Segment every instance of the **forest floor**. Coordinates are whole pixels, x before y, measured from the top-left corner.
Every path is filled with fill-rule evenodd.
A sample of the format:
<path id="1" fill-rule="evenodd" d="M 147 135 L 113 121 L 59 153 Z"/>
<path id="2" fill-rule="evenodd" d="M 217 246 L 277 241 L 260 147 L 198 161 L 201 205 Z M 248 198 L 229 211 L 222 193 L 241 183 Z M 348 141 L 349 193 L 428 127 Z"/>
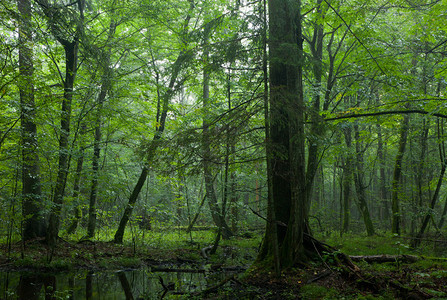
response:
<path id="1" fill-rule="evenodd" d="M 260 240 L 260 235 L 250 233 L 222 242 L 215 255 L 204 258 L 201 253 L 204 246 L 212 243 L 213 231 L 204 231 L 185 239 L 183 234 L 176 237 L 161 233 L 161 238 L 140 239 L 123 245 L 118 245 L 102 240 L 77 242 L 61 239 L 56 249 L 51 249 L 44 245 L 41 240 L 35 240 L 24 245 L 19 242 L 9 245 L 0 245 L 0 272 L 34 272 L 57 272 L 82 269 L 87 270 L 120 270 L 133 269 L 150 266 L 155 270 L 174 268 L 179 269 L 186 268 L 209 272 L 225 270 L 233 272 L 231 276 L 197 295 L 185 295 L 180 298 L 213 299 L 426 299 L 447 299 L 447 259 L 442 258 L 447 250 L 424 244 L 417 253 L 407 246 L 405 239 L 386 236 L 367 237 L 352 235 L 341 238 L 337 235 L 324 237 L 324 241 L 349 255 L 410 255 L 417 257 L 417 261 L 406 261 L 398 258 L 394 261 L 370 263 L 363 261 L 354 262 L 359 268 L 358 272 L 351 273 L 338 263 L 336 254 L 323 254 L 320 259 L 307 265 L 285 271 L 279 278 L 270 273 L 266 273 L 250 267 L 256 256 Z M 173 298 L 175 299 L 175 291 L 170 291 Z"/>

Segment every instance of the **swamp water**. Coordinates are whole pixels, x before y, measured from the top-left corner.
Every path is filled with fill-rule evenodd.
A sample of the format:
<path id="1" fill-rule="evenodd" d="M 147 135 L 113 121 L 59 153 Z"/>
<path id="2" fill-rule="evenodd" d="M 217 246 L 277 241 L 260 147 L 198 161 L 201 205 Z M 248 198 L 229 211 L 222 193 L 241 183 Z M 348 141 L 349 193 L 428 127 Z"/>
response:
<path id="1" fill-rule="evenodd" d="M 93 272 L 89 271 L 80 271 L 73 273 L 60 273 L 56 274 L 44 273 L 10 272 L 0 273 L 0 299 L 24 299 L 28 300 L 39 299 L 160 299 L 168 295 L 172 297 L 176 292 L 185 294 L 199 292 L 227 277 L 234 273 L 217 272 L 209 273 L 199 272 L 192 270 L 188 272 L 151 272 L 150 267 L 134 270 L 108 271 Z M 160 282 L 160 277 L 165 285 L 173 291 L 167 293 Z M 173 298 L 183 299 L 182 294 Z"/>

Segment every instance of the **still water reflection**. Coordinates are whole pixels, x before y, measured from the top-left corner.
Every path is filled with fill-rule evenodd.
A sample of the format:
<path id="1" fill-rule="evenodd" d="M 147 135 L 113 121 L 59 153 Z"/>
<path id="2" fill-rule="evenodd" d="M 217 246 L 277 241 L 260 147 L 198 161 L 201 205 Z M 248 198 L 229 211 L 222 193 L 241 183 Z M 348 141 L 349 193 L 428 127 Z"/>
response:
<path id="1" fill-rule="evenodd" d="M 74 273 L 57 273 L 59 274 L 16 272 L 0 273 L 0 299 L 24 299 L 28 300 L 39 299 L 161 299 L 165 291 L 160 283 L 160 279 L 174 291 L 182 293 L 193 293 L 204 289 L 227 275 L 220 273 L 206 274 L 202 273 L 178 272 L 152 272 L 148 269 L 139 269 L 137 270 L 119 271 L 115 272 L 111 271 L 96 272 L 88 271 L 81 271 Z M 174 293 L 168 293 L 171 299 Z"/>

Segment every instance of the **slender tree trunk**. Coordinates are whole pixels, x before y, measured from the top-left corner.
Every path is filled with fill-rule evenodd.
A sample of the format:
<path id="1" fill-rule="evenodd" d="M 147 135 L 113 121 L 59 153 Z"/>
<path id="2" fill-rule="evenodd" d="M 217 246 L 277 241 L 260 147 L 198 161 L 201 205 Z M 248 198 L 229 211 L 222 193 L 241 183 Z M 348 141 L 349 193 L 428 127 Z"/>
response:
<path id="1" fill-rule="evenodd" d="M 20 77 L 18 85 L 20 93 L 22 147 L 22 215 L 24 219 L 23 225 L 22 238 L 25 241 L 38 237 L 45 237 L 46 223 L 43 215 L 39 163 L 37 135 L 37 127 L 35 122 L 36 110 L 34 99 L 34 93 L 33 70 L 34 72 L 32 43 L 31 4 L 29 0 L 18 0 L 17 2 L 20 15 L 19 22 L 19 63 Z"/>
<path id="2" fill-rule="evenodd" d="M 439 148 L 440 160 L 442 165 L 436 188 L 431 200 L 429 207 L 429 211 L 428 212 L 423 219 L 420 230 L 414 239 L 412 240 L 411 245 L 414 249 L 415 248 L 419 247 L 422 238 L 429 223 L 430 219 L 432 219 L 432 211 L 434 210 L 437 200 L 438 202 L 440 192 L 444 177 L 446 171 L 447 165 L 446 155 L 443 140 L 440 138 L 444 136 L 443 127 L 440 126 L 440 123 L 438 119 L 438 144 Z M 443 216 L 440 218 L 443 218 L 445 212 L 443 212 Z M 435 227 L 437 225 L 434 223 Z M 442 226 L 442 223 L 439 224 Z"/>
<path id="3" fill-rule="evenodd" d="M 400 130 L 400 134 L 398 152 L 396 157 L 393 175 L 392 186 L 392 233 L 400 235 L 400 227 L 401 217 L 400 213 L 399 192 L 400 191 L 399 184 L 401 176 L 403 158 L 407 141 L 407 137 L 409 125 L 409 119 L 408 115 L 404 115 L 402 125 Z"/>
<path id="4" fill-rule="evenodd" d="M 146 153 L 145 164 L 143 167 L 137 182 L 130 196 L 127 204 L 114 237 L 114 243 L 122 243 L 126 225 L 127 225 L 140 192 L 148 175 L 149 167 L 153 161 L 157 150 L 159 146 L 164 132 L 166 120 L 169 108 L 169 104 L 175 92 L 179 86 L 178 78 L 180 71 L 185 63 L 191 58 L 191 54 L 189 52 L 181 51 L 174 63 L 169 85 L 165 93 L 161 97 L 161 111 L 157 113 L 158 118 L 156 123 L 157 125 L 152 141 L 151 145 Z"/>
<path id="5" fill-rule="evenodd" d="M 100 92 L 97 99 L 95 127 L 94 150 L 92 161 L 92 177 L 91 190 L 89 202 L 89 215 L 87 229 L 87 237 L 90 238 L 94 237 L 96 226 L 96 205 L 98 189 L 98 185 L 100 150 L 101 139 L 102 107 L 108 93 L 111 87 L 112 79 L 112 71 L 110 65 L 111 48 L 109 47 L 103 62 L 103 77 Z M 109 27 L 108 41 L 110 41 L 115 34 L 116 26 L 115 22 L 112 20 Z"/>
<path id="6" fill-rule="evenodd" d="M 179 74 L 183 67 L 192 57 L 191 53 L 183 49 L 178 55 L 178 56 L 172 67 L 172 71 L 168 89 L 161 97 L 159 92 L 157 115 L 156 122 L 157 126 L 150 146 L 147 152 L 144 167 L 143 167 L 136 185 L 133 190 L 125 209 L 114 237 L 114 243 L 122 243 L 126 225 L 131 215 L 139 194 L 143 186 L 148 174 L 149 167 L 152 163 L 164 132 L 166 119 L 169 108 L 169 104 L 176 91 L 182 85 L 183 79 L 178 81 Z M 194 3 L 191 1 L 189 13 L 186 16 L 183 27 L 185 31 L 184 34 L 186 36 L 187 31 L 192 12 L 194 8 Z M 187 48 L 185 44 L 185 49 Z"/>
<path id="7" fill-rule="evenodd" d="M 412 240 L 411 245 L 413 248 L 417 248 L 420 244 L 425 231 L 427 227 L 432 216 L 432 212 L 434 208 L 439 197 L 439 194 L 443 180 L 446 169 L 446 165 L 447 161 L 444 161 L 442 165 L 441 171 L 438 179 L 437 186 L 435 192 L 432 197 L 429 207 L 429 211 L 425 216 L 422 223 L 421 227 L 418 233 L 414 239 Z"/>
<path id="8" fill-rule="evenodd" d="M 67 230 L 67 234 L 73 234 L 76 230 L 78 226 L 79 222 L 82 217 L 82 212 L 79 201 L 78 197 L 79 197 L 81 177 L 83 167 L 85 152 L 85 146 L 83 142 L 79 147 L 79 151 L 76 165 L 76 169 L 73 187 L 73 192 L 72 196 L 75 202 L 76 202 L 76 206 L 73 211 L 73 217 L 72 221 Z M 84 136 L 86 131 L 86 126 L 84 122 L 81 126 L 81 130 L 80 132 L 81 136 Z"/>
<path id="9" fill-rule="evenodd" d="M 447 197 L 445 197 L 444 200 L 444 206 L 443 211 L 441 215 L 441 217 L 438 224 L 438 229 L 441 230 L 445 221 L 445 217 L 447 213 Z"/>
<path id="10" fill-rule="evenodd" d="M 426 124 L 426 122 L 424 118 L 423 120 L 423 126 L 421 132 L 420 146 L 420 150 L 421 150 L 418 162 L 416 166 L 415 174 L 416 174 L 417 195 L 419 208 L 420 207 L 422 207 L 424 201 L 423 200 L 423 180 L 425 165 L 426 158 L 427 144 L 429 128 L 430 126 Z"/>
<path id="11" fill-rule="evenodd" d="M 73 96 L 73 90 L 76 71 L 78 44 L 78 40 L 76 37 L 73 42 L 67 42 L 63 43 L 66 61 L 66 74 L 64 84 L 64 96 L 62 101 L 60 134 L 59 139 L 59 153 L 58 172 L 53 199 L 53 203 L 51 208 L 48 229 L 46 238 L 49 245 L 55 245 L 58 236 L 60 223 L 60 218 L 69 166 L 69 140 L 70 130 L 71 108 Z"/>
<path id="12" fill-rule="evenodd" d="M 347 149 L 347 154 L 345 160 L 343 171 L 343 180 L 342 178 L 343 194 L 342 198 L 343 200 L 343 215 L 342 232 L 345 233 L 349 230 L 350 217 L 351 203 L 351 187 L 353 180 L 353 163 L 354 159 L 352 153 L 352 142 L 351 127 L 347 126 L 344 131 L 345 140 Z"/>
<path id="13" fill-rule="evenodd" d="M 203 71 L 203 106 L 204 110 L 203 131 L 202 135 L 203 139 L 202 145 L 203 149 L 203 169 L 204 175 L 206 196 L 210 209 L 213 221 L 222 233 L 222 236 L 225 240 L 233 235 L 224 217 L 223 212 L 219 207 L 214 187 L 214 183 L 212 173 L 212 158 L 210 146 L 210 140 L 209 123 L 206 119 L 209 114 L 209 82 L 210 78 L 209 65 L 207 65 L 209 58 L 209 49 L 205 45 L 204 56 L 205 65 Z M 204 30 L 204 44 L 207 45 L 210 32 L 209 23 Z"/>
<path id="14" fill-rule="evenodd" d="M 323 126 L 320 115 L 320 100 L 322 92 L 323 44 L 323 25 L 317 22 L 314 28 L 313 39 L 310 44 L 310 48 L 313 56 L 313 73 L 314 77 L 313 88 L 313 103 L 310 118 L 312 119 L 310 133 L 308 138 L 309 140 L 306 179 L 306 185 L 307 199 L 311 199 L 312 188 L 315 176 L 317 172 L 319 164 L 320 146 L 320 140 L 324 133 Z M 317 0 L 316 9 L 317 7 L 317 18 L 321 17 L 323 13 L 322 12 L 321 5 L 323 0 Z"/>
<path id="15" fill-rule="evenodd" d="M 275 205 L 273 195 L 273 177 L 274 175 L 272 166 L 273 156 L 273 152 L 271 140 L 271 134 L 272 130 L 270 121 L 269 96 L 268 58 L 267 48 L 267 0 L 263 0 L 263 75 L 264 91 L 263 95 L 264 105 L 264 112 L 265 132 L 266 142 L 265 146 L 266 154 L 267 182 L 267 221 L 265 233 L 257 259 L 257 262 L 261 262 L 271 257 L 273 268 L 277 277 L 280 277 L 281 273 L 281 263 L 279 255 L 279 247 L 277 219 L 275 211 Z"/>
<path id="16" fill-rule="evenodd" d="M 229 197 L 230 207 L 231 229 L 232 233 L 236 233 L 237 229 L 238 217 L 238 210 L 239 212 L 237 201 L 238 200 L 236 188 L 236 175 L 233 167 L 234 159 L 234 155 L 236 152 L 236 143 L 234 137 L 237 131 L 228 123 L 226 133 L 227 133 L 226 150 L 226 176 L 227 182 L 225 185 L 225 198 Z M 231 89 L 232 77 L 232 73 L 231 68 L 228 72 L 227 81 L 227 89 L 228 111 L 231 111 L 232 107 L 232 93 Z M 233 62 L 231 62 L 230 67 L 231 67 Z M 228 177 L 228 172 L 229 174 L 229 180 Z"/>
<path id="17" fill-rule="evenodd" d="M 99 109 L 100 111 L 102 105 L 98 105 L 98 111 L 95 129 L 94 150 L 92 161 L 92 179 L 90 196 L 89 201 L 88 223 L 87 226 L 87 237 L 90 238 L 94 237 L 96 226 L 96 204 L 98 185 L 98 176 L 100 153 L 101 131 L 101 123 L 100 114 Z"/>
<path id="18" fill-rule="evenodd" d="M 379 198 L 382 205 L 382 209 L 383 213 L 382 216 L 382 220 L 389 220 L 390 216 L 389 211 L 389 203 L 387 190 L 386 185 L 385 161 L 384 145 L 381 128 L 380 124 L 377 124 L 378 145 L 377 154 L 379 162 L 379 179 L 380 183 L 379 190 Z"/>
<path id="19" fill-rule="evenodd" d="M 363 157 L 364 149 L 361 149 L 360 140 L 360 134 L 358 124 L 354 124 L 354 134 L 356 142 L 355 146 L 356 154 L 355 164 L 354 181 L 355 186 L 357 195 L 357 203 L 360 214 L 362 215 L 368 236 L 372 236 L 375 233 L 373 224 L 371 218 L 366 199 L 366 189 L 363 177 L 364 177 L 364 170 L 363 166 L 364 164 Z"/>
<path id="20" fill-rule="evenodd" d="M 64 88 L 64 93 L 62 101 L 59 142 L 58 167 L 58 171 L 54 193 L 52 206 L 50 212 L 49 222 L 46 237 L 46 241 L 49 245 L 54 246 L 57 240 L 60 226 L 60 217 L 63 204 L 66 182 L 69 170 L 69 143 L 70 131 L 71 109 L 73 97 L 75 77 L 76 77 L 79 41 L 83 28 L 84 12 L 84 1 L 79 1 L 76 3 L 79 11 L 79 18 L 76 30 L 73 35 L 68 39 L 63 39 L 57 30 L 61 30 L 61 25 L 59 20 L 54 20 L 54 16 L 51 12 L 52 8 L 47 0 L 43 0 L 38 2 L 44 9 L 44 11 L 51 24 L 51 29 L 58 42 L 63 46 L 65 54 L 65 79 L 63 80 Z"/>

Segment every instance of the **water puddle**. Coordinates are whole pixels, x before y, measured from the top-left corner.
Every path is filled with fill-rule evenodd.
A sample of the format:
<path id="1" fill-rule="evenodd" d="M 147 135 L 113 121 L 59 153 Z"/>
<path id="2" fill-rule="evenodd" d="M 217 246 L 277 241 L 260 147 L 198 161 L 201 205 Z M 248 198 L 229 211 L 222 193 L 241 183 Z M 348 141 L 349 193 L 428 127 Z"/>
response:
<path id="1" fill-rule="evenodd" d="M 45 273 L 11 272 L 0 273 L 0 299 L 24 299 L 28 300 L 41 299 L 163 299 L 182 299 L 185 294 L 191 294 L 199 292 L 234 274 L 234 272 L 201 272 L 191 269 L 177 269 L 173 272 L 162 272 L 151 270 L 149 267 L 135 270 L 94 272 L 90 271 L 80 271 L 73 273 L 65 273 L 51 274 Z"/>

